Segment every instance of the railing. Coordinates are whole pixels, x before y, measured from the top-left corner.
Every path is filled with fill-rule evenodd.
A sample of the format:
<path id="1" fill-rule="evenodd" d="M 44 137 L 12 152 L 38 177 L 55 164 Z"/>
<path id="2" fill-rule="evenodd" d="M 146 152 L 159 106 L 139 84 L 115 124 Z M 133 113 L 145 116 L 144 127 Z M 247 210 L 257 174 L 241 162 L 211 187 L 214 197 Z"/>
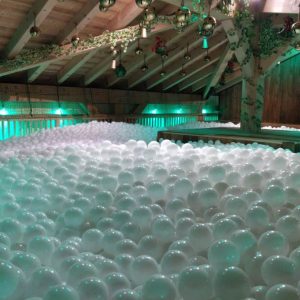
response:
<path id="1" fill-rule="evenodd" d="M 68 116 L 46 115 L 33 116 L 31 117 L 27 115 L 1 116 L 0 119 L 0 140 L 4 140 L 15 136 L 17 137 L 26 136 L 43 129 L 47 129 L 72 125 L 83 123 L 87 123 L 93 120 L 111 122 L 116 121 L 143 125 L 153 127 L 169 127 L 181 124 L 198 121 L 204 121 L 204 116 L 195 114 L 159 114 L 155 115 L 151 114 L 129 115 L 104 115 L 82 116 Z"/>

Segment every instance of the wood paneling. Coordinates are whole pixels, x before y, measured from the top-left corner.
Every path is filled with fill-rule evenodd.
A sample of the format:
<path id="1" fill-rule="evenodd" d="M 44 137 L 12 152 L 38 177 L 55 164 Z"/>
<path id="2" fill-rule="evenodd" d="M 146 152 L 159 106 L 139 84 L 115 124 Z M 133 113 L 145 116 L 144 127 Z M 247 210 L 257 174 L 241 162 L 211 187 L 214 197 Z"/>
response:
<path id="1" fill-rule="evenodd" d="M 300 54 L 277 66 L 266 79 L 265 86 L 265 98 L 264 105 L 263 122 L 268 123 L 296 124 L 300 124 Z M 240 121 L 241 84 L 238 84 L 228 89 L 220 92 L 220 102 L 221 120 L 226 121 Z"/>
<path id="2" fill-rule="evenodd" d="M 243 84 L 239 83 L 226 90 L 223 91 L 219 94 L 220 98 L 220 120 L 225 121 L 239 122 L 240 120 L 241 101 L 242 89 L 242 85 Z"/>

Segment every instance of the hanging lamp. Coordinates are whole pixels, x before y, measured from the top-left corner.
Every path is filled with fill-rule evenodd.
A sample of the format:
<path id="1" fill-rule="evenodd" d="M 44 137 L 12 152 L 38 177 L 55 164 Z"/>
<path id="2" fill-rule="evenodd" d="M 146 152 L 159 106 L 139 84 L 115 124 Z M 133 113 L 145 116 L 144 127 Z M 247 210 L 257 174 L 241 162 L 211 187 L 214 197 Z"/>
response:
<path id="1" fill-rule="evenodd" d="M 153 0 L 135 0 L 137 6 L 143 9 L 144 9 L 151 5 L 152 1 Z"/>
<path id="2" fill-rule="evenodd" d="M 146 54 L 144 54 L 144 63 L 141 68 L 142 73 L 143 72 L 146 72 L 149 68 L 146 62 Z"/>
<path id="3" fill-rule="evenodd" d="M 39 36 L 40 32 L 39 26 L 38 28 L 36 25 L 36 16 L 34 13 L 34 23 L 32 27 L 30 29 L 30 33 L 31 37 L 34 37 L 32 38 Z"/>
<path id="4" fill-rule="evenodd" d="M 190 61 L 191 60 L 191 56 L 189 52 L 189 43 L 187 43 L 185 55 L 184 53 L 184 60 L 186 61 Z"/>
<path id="5" fill-rule="evenodd" d="M 209 51 L 207 48 L 206 53 L 206 54 L 204 58 L 204 61 L 209 62 L 211 61 L 211 57 L 209 55 Z"/>
<path id="6" fill-rule="evenodd" d="M 299 7 L 298 18 L 297 22 L 295 22 L 292 26 L 292 30 L 298 35 L 300 35 L 300 4 L 299 2 Z"/>
<path id="7" fill-rule="evenodd" d="M 116 68 L 115 71 L 116 76 L 119 78 L 121 78 L 125 76 L 127 72 L 125 68 L 122 64 L 121 55 L 122 52 L 120 50 L 119 63 Z"/>
<path id="8" fill-rule="evenodd" d="M 205 37 L 210 37 L 213 33 L 217 23 L 216 19 L 210 15 L 211 11 L 212 0 L 209 0 L 209 7 L 208 16 L 203 19 L 203 22 L 200 28 L 200 34 Z"/>
<path id="9" fill-rule="evenodd" d="M 115 4 L 116 0 L 99 0 L 99 10 L 103 12 L 109 11 L 108 10 L 109 8 Z"/>
<path id="10" fill-rule="evenodd" d="M 163 77 L 166 75 L 166 71 L 164 67 L 164 60 L 161 56 L 161 67 L 160 76 Z"/>
<path id="11" fill-rule="evenodd" d="M 138 37 L 137 42 L 137 46 L 135 50 L 135 54 L 138 55 L 144 54 L 143 53 L 144 51 L 143 50 L 140 46 L 140 40 Z"/>
<path id="12" fill-rule="evenodd" d="M 181 32 L 182 31 L 187 27 L 190 21 L 191 12 L 189 8 L 184 4 L 184 0 L 182 0 L 181 5 L 177 11 L 174 18 L 174 22 L 173 20 L 176 29 Z"/>
<path id="13" fill-rule="evenodd" d="M 179 74 L 180 74 L 181 77 L 185 77 L 187 74 L 184 68 L 184 64 L 182 64 L 181 70 Z"/>

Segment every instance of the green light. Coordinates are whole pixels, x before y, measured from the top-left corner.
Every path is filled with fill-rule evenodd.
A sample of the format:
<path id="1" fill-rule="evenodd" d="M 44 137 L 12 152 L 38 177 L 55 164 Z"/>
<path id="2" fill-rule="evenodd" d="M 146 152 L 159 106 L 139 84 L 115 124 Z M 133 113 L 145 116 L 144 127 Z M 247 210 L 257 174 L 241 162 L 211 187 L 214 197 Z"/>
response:
<path id="1" fill-rule="evenodd" d="M 58 115 L 62 115 L 63 114 L 63 110 L 60 108 L 59 108 L 55 110 L 55 114 Z"/>
<path id="2" fill-rule="evenodd" d="M 179 110 L 178 108 L 175 112 L 178 114 L 181 114 L 183 112 L 181 107 Z"/>
<path id="3" fill-rule="evenodd" d="M 202 109 L 202 114 L 207 114 L 208 113 L 207 109 L 203 108 Z"/>
<path id="4" fill-rule="evenodd" d="M 8 115 L 8 111 L 3 107 L 4 108 L 0 109 L 0 115 L 4 116 L 7 115 Z"/>
<path id="5" fill-rule="evenodd" d="M 203 44 L 202 48 L 204 49 L 208 49 L 209 48 L 208 41 L 208 40 L 205 36 L 203 39 Z"/>
<path id="6" fill-rule="evenodd" d="M 157 114 L 158 112 L 158 110 L 156 109 L 152 109 L 154 110 L 151 110 L 150 114 Z"/>

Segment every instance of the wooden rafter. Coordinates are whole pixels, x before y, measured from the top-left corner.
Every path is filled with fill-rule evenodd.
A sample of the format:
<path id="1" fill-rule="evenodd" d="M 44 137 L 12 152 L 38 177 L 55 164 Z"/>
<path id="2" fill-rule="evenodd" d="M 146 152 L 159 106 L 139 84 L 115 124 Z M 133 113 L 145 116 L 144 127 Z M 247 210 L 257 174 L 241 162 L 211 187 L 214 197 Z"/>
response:
<path id="1" fill-rule="evenodd" d="M 34 19 L 36 22 L 36 26 L 38 26 L 42 23 L 52 10 L 55 5 L 57 4 L 57 0 L 36 0 L 28 13 L 25 18 L 22 22 L 18 27 L 16 31 L 8 43 L 3 51 L 3 56 L 10 58 L 15 57 L 22 49 L 31 38 L 30 32 L 30 28 L 34 25 Z"/>
<path id="2" fill-rule="evenodd" d="M 198 82 L 206 78 L 211 76 L 211 75 L 215 69 L 215 64 L 218 62 L 219 58 L 216 58 L 209 62 L 202 68 L 200 68 L 198 72 L 193 75 L 188 77 L 189 78 L 184 78 L 184 80 L 178 84 L 178 90 L 181 92 L 189 88 Z"/>
<path id="3" fill-rule="evenodd" d="M 147 89 L 150 89 L 162 83 L 168 79 L 179 74 L 181 68 L 181 64 L 171 64 L 165 67 L 166 75 L 162 77 L 160 74 L 156 74 L 147 81 Z M 200 47 L 201 43 L 197 41 L 197 43 L 199 46 L 190 52 L 192 57 L 190 61 L 185 64 L 185 68 L 187 69 L 187 73 L 190 74 L 193 72 L 197 72 L 197 70 L 206 64 L 205 60 L 200 63 L 200 60 L 204 58 L 207 52 Z M 214 51 L 221 46 L 227 43 L 227 41 L 221 32 L 210 39 L 211 47 L 210 51 Z M 223 50 L 222 48 L 218 53 L 220 56 Z M 189 66 L 191 70 L 188 71 Z"/>
<path id="4" fill-rule="evenodd" d="M 28 82 L 31 83 L 35 81 L 47 68 L 49 65 L 49 63 L 44 63 L 32 69 L 28 70 L 27 79 Z"/>
<path id="5" fill-rule="evenodd" d="M 241 70 L 238 70 L 234 72 L 230 78 L 226 79 L 226 84 L 217 88 L 216 91 L 217 94 L 241 82 L 242 81 Z"/>
<path id="6" fill-rule="evenodd" d="M 76 32 L 80 32 L 99 12 L 99 0 L 89 0 L 80 11 L 68 24 L 61 32 L 58 36 L 56 40 L 56 41 L 59 45 L 65 41 L 70 41 L 72 37 Z"/>
<path id="7" fill-rule="evenodd" d="M 232 57 L 234 52 L 228 47 L 227 48 L 224 52 L 214 72 L 214 74 L 211 79 L 211 81 L 207 86 L 205 90 L 203 96 L 205 100 L 209 94 L 211 88 L 215 86 L 219 81 L 228 64 L 228 62 Z"/>
<path id="8" fill-rule="evenodd" d="M 210 79 L 209 76 L 208 78 L 204 78 L 204 79 L 198 82 L 192 86 L 192 92 L 195 93 L 202 89 L 203 88 L 209 83 Z"/>

